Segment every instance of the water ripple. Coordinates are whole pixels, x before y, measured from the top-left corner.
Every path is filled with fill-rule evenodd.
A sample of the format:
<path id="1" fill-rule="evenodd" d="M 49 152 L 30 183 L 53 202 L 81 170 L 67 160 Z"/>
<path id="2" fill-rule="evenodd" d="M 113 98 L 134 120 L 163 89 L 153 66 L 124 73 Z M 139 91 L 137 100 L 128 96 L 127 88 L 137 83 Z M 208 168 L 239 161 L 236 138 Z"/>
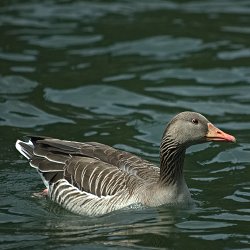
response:
<path id="1" fill-rule="evenodd" d="M 16 76 L 12 75 L 6 76 L 1 76 L 0 74 L 0 94 L 20 94 L 30 92 L 36 87 L 37 87 L 38 83 L 34 81 L 32 81 L 22 76 Z"/>
<path id="2" fill-rule="evenodd" d="M 230 84 L 236 83 L 242 81 L 250 83 L 250 78 L 249 69 L 243 68 L 235 68 L 231 69 L 221 68 L 217 68 L 202 70 L 188 68 L 184 68 L 178 69 L 167 69 L 159 70 L 147 73 L 142 76 L 141 79 L 151 81 L 159 81 L 165 79 L 171 78 L 185 80 L 194 80 L 199 83 L 208 84 Z"/>
<path id="3" fill-rule="evenodd" d="M 231 86 L 223 87 L 205 86 L 187 86 L 183 85 L 181 86 L 177 86 L 155 87 L 149 87 L 145 89 L 148 91 L 152 91 L 164 93 L 168 93 L 181 96 L 192 97 L 208 97 L 210 98 L 214 96 L 216 97 L 221 96 L 224 98 L 228 97 L 236 99 L 240 101 L 244 99 L 250 98 L 250 86 Z"/>
<path id="4" fill-rule="evenodd" d="M 244 189 L 244 186 L 241 190 L 237 190 L 231 195 L 224 197 L 225 199 L 229 199 L 237 202 L 248 203 L 250 202 L 250 192 L 249 188 L 245 187 Z M 242 211 L 250 213 L 249 212 L 249 210 L 240 210 L 242 213 Z"/>
<path id="5" fill-rule="evenodd" d="M 31 62 L 36 60 L 36 56 L 23 54 L 24 53 L 16 53 L 4 52 L 0 52 L 0 59 L 12 61 L 21 62 Z"/>
<path id="6" fill-rule="evenodd" d="M 102 36 L 100 35 L 86 36 L 76 36 L 70 35 L 72 36 L 64 35 L 54 35 L 45 37 L 35 36 L 33 35 L 29 36 L 25 35 L 27 36 L 23 36 L 19 39 L 23 40 L 27 40 L 30 44 L 35 45 L 37 45 L 46 48 L 63 48 L 70 47 L 78 45 L 81 45 L 92 44 L 101 40 L 102 40 Z"/>
<path id="7" fill-rule="evenodd" d="M 230 227 L 236 225 L 232 223 L 223 222 L 205 221 L 195 221 L 189 220 L 191 221 L 187 221 L 180 223 L 179 222 L 176 226 L 182 229 L 197 230 L 201 231 L 205 231 L 208 229 L 214 229 L 226 227 Z"/>
<path id="8" fill-rule="evenodd" d="M 250 215 L 243 214 L 239 214 L 226 212 L 224 214 L 223 212 L 221 213 L 211 215 L 201 216 L 199 217 L 207 219 L 209 218 L 213 219 L 217 219 L 225 221 L 238 221 L 249 222 L 250 220 Z"/>
<path id="9" fill-rule="evenodd" d="M 82 108 L 87 109 L 97 114 L 101 114 L 120 115 L 130 114 L 135 112 L 134 108 L 146 103 L 154 104 L 158 104 L 162 103 L 164 106 L 164 103 L 156 99 L 145 96 L 119 88 L 111 86 L 105 85 L 90 85 L 73 89 L 59 90 L 49 88 L 45 89 L 45 98 L 50 101 L 56 103 L 66 104 Z"/>
<path id="10" fill-rule="evenodd" d="M 250 148 L 248 144 L 244 144 L 242 143 L 236 148 L 228 149 L 224 151 L 219 153 L 210 161 L 206 162 L 206 164 L 210 164 L 214 162 L 230 162 L 235 164 L 242 163 L 240 164 L 248 163 L 250 158 Z M 236 167 L 238 166 L 233 165 Z"/>
<path id="11" fill-rule="evenodd" d="M 176 38 L 169 36 L 156 36 L 143 39 L 130 41 L 116 43 L 112 45 L 105 47 L 98 48 L 98 47 L 91 49 L 90 48 L 86 49 L 71 50 L 70 54 L 76 55 L 89 56 L 95 56 L 99 55 L 110 54 L 110 53 L 114 56 L 130 55 L 151 56 L 155 58 L 160 60 L 168 58 L 169 60 L 174 59 L 179 59 L 183 57 L 187 54 L 192 52 L 202 50 L 205 46 L 200 39 L 188 38 L 182 37 Z"/>
<path id="12" fill-rule="evenodd" d="M 237 50 L 231 51 L 222 51 L 217 54 L 218 58 L 224 60 L 233 60 L 243 58 L 249 58 L 250 56 L 250 49 L 246 48 L 244 49 Z"/>
<path id="13" fill-rule="evenodd" d="M 64 118 L 54 115 L 49 114 L 34 106 L 28 103 L 16 100 L 8 100 L 0 104 L 0 125 L 3 126 L 9 126 L 16 127 L 16 126 L 24 128 L 30 128 L 38 126 L 56 123 L 73 123 L 73 121 L 69 119 Z"/>

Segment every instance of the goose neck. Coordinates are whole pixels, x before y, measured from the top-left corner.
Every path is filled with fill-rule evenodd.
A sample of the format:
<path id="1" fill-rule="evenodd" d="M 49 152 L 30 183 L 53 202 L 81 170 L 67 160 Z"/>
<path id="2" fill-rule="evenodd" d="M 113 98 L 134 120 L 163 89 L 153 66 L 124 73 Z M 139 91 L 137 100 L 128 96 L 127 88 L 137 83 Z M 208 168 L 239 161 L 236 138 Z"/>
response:
<path id="1" fill-rule="evenodd" d="M 178 184 L 178 181 L 179 182 L 183 181 L 183 168 L 185 155 L 186 147 L 179 144 L 172 139 L 168 137 L 164 137 L 162 141 L 160 149 L 160 176 L 159 181 L 162 185 L 166 185 L 168 186 Z"/>

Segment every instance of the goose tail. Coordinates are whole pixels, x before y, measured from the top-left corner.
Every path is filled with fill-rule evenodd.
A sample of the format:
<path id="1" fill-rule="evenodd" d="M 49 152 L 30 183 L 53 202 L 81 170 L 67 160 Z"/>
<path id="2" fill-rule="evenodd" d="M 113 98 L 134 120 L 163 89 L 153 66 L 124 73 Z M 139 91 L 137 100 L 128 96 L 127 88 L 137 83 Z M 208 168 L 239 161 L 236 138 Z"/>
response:
<path id="1" fill-rule="evenodd" d="M 27 141 L 29 142 L 20 141 L 22 140 L 17 140 L 15 146 L 18 151 L 25 157 L 29 160 L 34 156 L 33 149 L 34 151 L 34 146 L 31 140 Z"/>

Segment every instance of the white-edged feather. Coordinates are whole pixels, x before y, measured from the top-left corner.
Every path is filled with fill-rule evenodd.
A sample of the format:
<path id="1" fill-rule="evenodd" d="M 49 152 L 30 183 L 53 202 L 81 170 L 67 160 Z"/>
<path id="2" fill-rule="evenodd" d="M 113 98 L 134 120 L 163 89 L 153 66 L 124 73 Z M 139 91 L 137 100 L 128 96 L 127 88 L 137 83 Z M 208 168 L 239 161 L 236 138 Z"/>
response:
<path id="1" fill-rule="evenodd" d="M 28 151 L 25 151 L 23 147 L 22 148 L 21 143 L 23 143 L 33 148 L 34 148 L 34 146 L 32 142 L 31 141 L 30 139 L 28 142 L 24 142 L 20 140 L 17 140 L 15 146 L 18 151 L 26 158 L 27 158 L 29 161 L 30 157 L 27 152 Z"/>

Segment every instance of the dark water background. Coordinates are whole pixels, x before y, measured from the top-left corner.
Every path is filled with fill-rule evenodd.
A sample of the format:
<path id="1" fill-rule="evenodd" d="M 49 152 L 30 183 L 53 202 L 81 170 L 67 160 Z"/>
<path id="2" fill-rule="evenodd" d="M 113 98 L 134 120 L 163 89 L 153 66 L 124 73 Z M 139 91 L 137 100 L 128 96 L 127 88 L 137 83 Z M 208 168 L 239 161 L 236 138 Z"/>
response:
<path id="1" fill-rule="evenodd" d="M 0 249 L 201 249 L 250 249 L 250 56 L 250 4 L 249 0 L 165 1 L 105 1 L 14 0 L 0 2 L 0 169 Z M 193 147 L 187 152 L 185 176 L 193 197 L 197 202 L 196 207 L 187 209 L 162 207 L 151 209 L 118 212 L 95 219 L 81 217 L 68 213 L 47 200 L 34 197 L 32 193 L 42 191 L 43 185 L 38 175 L 17 152 L 14 147 L 15 140 L 28 133 L 47 135 L 64 139 L 86 141 L 97 141 L 130 151 L 158 164 L 158 147 L 165 124 L 172 116 L 183 110 L 191 110 L 203 113 L 217 126 L 237 137 L 237 144 L 206 144 Z"/>

